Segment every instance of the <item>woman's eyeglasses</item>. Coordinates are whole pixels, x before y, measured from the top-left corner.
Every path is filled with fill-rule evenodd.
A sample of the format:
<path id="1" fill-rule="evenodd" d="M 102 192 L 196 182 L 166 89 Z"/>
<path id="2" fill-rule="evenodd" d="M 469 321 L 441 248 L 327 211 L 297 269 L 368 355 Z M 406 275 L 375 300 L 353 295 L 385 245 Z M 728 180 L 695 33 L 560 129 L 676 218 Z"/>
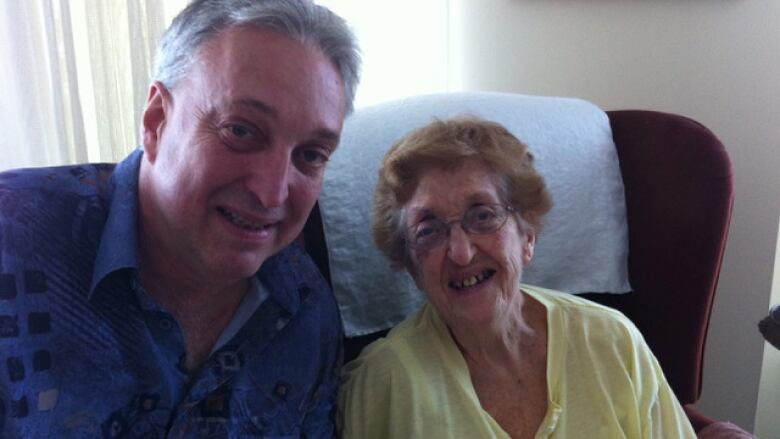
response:
<path id="1" fill-rule="evenodd" d="M 408 228 L 406 241 L 409 247 L 420 250 L 429 250 L 439 246 L 448 238 L 452 224 L 459 223 L 465 232 L 471 234 L 489 234 L 498 230 L 506 223 L 509 213 L 519 212 L 517 208 L 496 204 L 477 204 L 466 210 L 461 218 L 446 222 L 436 217 L 425 219 Z"/>

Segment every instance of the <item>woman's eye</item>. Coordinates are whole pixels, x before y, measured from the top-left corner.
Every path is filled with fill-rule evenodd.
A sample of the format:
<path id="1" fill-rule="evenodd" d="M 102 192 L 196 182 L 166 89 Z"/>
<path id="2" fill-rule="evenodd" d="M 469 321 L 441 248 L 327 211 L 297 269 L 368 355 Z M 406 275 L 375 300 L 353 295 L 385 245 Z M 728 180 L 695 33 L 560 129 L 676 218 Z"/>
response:
<path id="1" fill-rule="evenodd" d="M 424 238 L 434 233 L 434 229 L 431 227 L 420 227 L 422 228 L 418 228 L 416 235 L 418 239 Z"/>
<path id="2" fill-rule="evenodd" d="M 481 221 L 486 221 L 491 219 L 495 217 L 495 213 L 490 210 L 486 209 L 480 209 L 480 210 L 475 211 L 473 216 L 476 220 Z"/>
<path id="3" fill-rule="evenodd" d="M 493 223 L 498 219 L 498 215 L 496 211 L 489 207 L 485 206 L 478 206 L 470 209 L 467 213 L 465 218 L 466 222 L 476 227 L 477 227 Z"/>
<path id="4" fill-rule="evenodd" d="M 489 220 L 495 217 L 495 216 L 492 212 L 488 211 L 480 211 L 482 212 L 478 212 L 477 217 L 478 220 L 482 221 Z"/>
<path id="5" fill-rule="evenodd" d="M 427 220 L 422 222 L 416 226 L 414 232 L 414 236 L 417 241 L 427 239 L 438 233 L 440 227 L 437 221 L 433 220 Z"/>

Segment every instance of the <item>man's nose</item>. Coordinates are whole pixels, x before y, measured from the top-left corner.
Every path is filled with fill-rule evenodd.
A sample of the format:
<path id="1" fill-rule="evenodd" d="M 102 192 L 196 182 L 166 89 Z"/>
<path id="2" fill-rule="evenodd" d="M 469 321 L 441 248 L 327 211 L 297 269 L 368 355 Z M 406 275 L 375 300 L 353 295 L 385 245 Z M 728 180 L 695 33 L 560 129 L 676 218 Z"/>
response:
<path id="1" fill-rule="evenodd" d="M 288 198 L 290 181 L 292 171 L 292 160 L 290 151 L 286 148 L 273 148 L 263 152 L 258 159 L 254 163 L 255 169 L 250 170 L 251 176 L 247 185 L 249 190 L 258 198 L 263 207 L 268 208 L 273 208 L 282 206 Z"/>
<path id="2" fill-rule="evenodd" d="M 466 265 L 470 263 L 475 253 L 475 249 L 468 233 L 464 231 L 461 225 L 456 222 L 450 226 L 447 241 L 447 253 L 449 258 L 458 265 Z"/>

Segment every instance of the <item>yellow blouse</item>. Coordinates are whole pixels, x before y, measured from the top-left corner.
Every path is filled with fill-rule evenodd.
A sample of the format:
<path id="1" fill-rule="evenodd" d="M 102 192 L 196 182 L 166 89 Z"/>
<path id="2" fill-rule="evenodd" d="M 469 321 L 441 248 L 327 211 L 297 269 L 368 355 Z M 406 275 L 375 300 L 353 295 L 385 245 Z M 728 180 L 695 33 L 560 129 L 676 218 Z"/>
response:
<path id="1" fill-rule="evenodd" d="M 549 400 L 547 413 L 536 434 L 535 438 L 695 438 L 695 434 L 683 410 L 665 379 L 661 369 L 636 327 L 619 312 L 574 296 L 523 284 L 523 290 L 545 306 L 548 319 L 547 383 Z M 430 304 L 425 304 L 419 312 L 392 330 L 388 336 L 369 345 L 359 357 L 344 367 L 344 380 L 340 391 L 337 424 L 341 438 L 371 439 L 448 438 L 510 438 L 481 406 L 472 384 L 466 363 L 444 323 Z"/>

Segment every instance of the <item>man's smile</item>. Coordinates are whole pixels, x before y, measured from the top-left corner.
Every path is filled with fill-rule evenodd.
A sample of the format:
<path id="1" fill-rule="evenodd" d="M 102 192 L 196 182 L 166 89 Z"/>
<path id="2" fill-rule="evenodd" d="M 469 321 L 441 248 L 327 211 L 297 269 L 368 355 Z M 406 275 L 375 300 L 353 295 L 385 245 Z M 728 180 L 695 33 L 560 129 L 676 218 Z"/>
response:
<path id="1" fill-rule="evenodd" d="M 252 231 L 263 231 L 279 223 L 277 221 L 256 222 L 258 221 L 248 219 L 224 207 L 219 206 L 217 210 L 232 223 L 240 228 Z"/>

